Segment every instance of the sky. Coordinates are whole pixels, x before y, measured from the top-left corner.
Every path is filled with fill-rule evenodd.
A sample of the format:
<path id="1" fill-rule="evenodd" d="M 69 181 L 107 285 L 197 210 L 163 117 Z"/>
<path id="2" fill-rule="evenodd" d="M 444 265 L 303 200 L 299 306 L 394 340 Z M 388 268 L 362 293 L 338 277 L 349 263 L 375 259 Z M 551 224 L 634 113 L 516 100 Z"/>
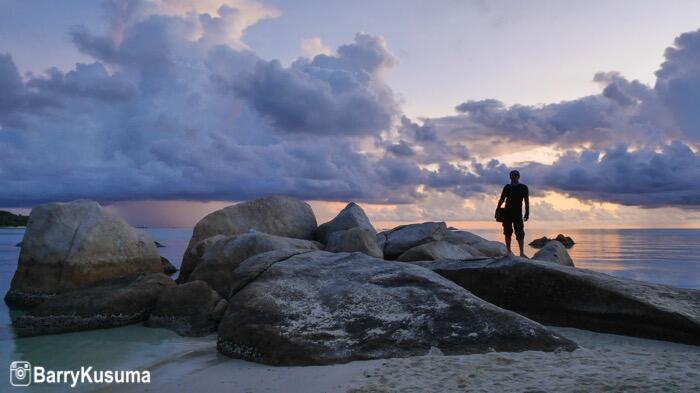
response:
<path id="1" fill-rule="evenodd" d="M 700 3 L 693 1 L 322 1 L 240 0 L 26 1 L 0 0 L 0 179 L 0 206 L 26 212 L 35 204 L 84 198 L 99 200 L 138 226 L 190 226 L 208 212 L 237 201 L 281 193 L 309 200 L 321 221 L 328 220 L 350 200 L 363 204 L 374 222 L 445 220 L 465 226 L 490 226 L 496 200 L 511 168 L 520 170 L 532 193 L 532 227 L 700 227 L 700 111 Z"/>

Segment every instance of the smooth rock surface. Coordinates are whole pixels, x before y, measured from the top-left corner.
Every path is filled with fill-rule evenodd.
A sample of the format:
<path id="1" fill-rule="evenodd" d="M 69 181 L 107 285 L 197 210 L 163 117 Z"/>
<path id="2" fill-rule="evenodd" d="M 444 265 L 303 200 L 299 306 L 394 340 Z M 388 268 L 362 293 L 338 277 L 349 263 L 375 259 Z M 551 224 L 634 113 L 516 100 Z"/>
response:
<path id="1" fill-rule="evenodd" d="M 444 240 L 439 240 L 420 245 L 412 248 L 401 254 L 396 260 L 408 262 L 411 261 L 424 261 L 444 259 L 455 259 L 459 260 L 466 259 L 470 259 L 482 255 L 476 249 L 466 244 L 454 244 Z"/>
<path id="2" fill-rule="evenodd" d="M 230 284 L 233 278 L 233 273 L 240 263 L 248 258 L 261 253 L 276 250 L 317 250 L 321 248 L 321 244 L 313 241 L 275 236 L 255 231 L 251 231 L 247 233 L 223 238 L 209 247 L 199 264 L 189 277 L 189 281 L 200 280 L 205 282 L 220 294 L 223 298 L 228 299 L 230 290 Z"/>
<path id="3" fill-rule="evenodd" d="M 444 239 L 449 242 L 455 244 L 466 244 L 478 250 L 479 254 L 473 256 L 478 257 L 482 256 L 491 257 L 496 257 L 505 256 L 507 253 L 507 249 L 504 243 L 488 240 L 468 231 L 452 230 L 444 234 Z"/>
<path id="4" fill-rule="evenodd" d="M 195 226 L 192 237 L 184 254 L 181 269 L 181 277 L 177 277 L 179 283 L 186 282 L 190 273 L 194 270 L 198 261 L 196 257 L 197 253 L 192 251 L 202 240 L 218 235 L 230 236 L 247 232 L 251 229 L 278 236 L 302 239 L 311 239 L 317 227 L 316 219 L 310 205 L 300 200 L 284 196 L 272 196 L 239 203 L 213 212 L 201 219 Z"/>
<path id="5" fill-rule="evenodd" d="M 332 232 L 328 238 L 325 250 L 331 252 L 361 252 L 367 255 L 378 258 L 383 258 L 383 252 L 378 246 L 376 234 L 373 230 L 361 227 L 356 227 L 345 230 Z"/>
<path id="6" fill-rule="evenodd" d="M 405 263 L 385 261 L 359 253 L 333 253 L 314 251 L 289 256 L 280 250 L 248 259 L 239 266 L 234 276 L 247 278 L 238 281 L 218 331 L 218 350 L 228 356 L 273 365 L 306 365 L 340 363 L 356 360 L 424 355 L 434 347 L 448 355 L 491 351 L 556 350 L 572 350 L 577 347 L 573 342 L 528 319 L 485 302 L 429 270 Z"/>
<path id="7" fill-rule="evenodd" d="M 574 267 L 573 261 L 563 244 L 556 240 L 550 241 L 533 256 L 532 259 L 546 261 L 556 263 L 561 265 Z"/>
<path id="8" fill-rule="evenodd" d="M 143 231 L 133 228 L 120 218 L 103 208 L 96 202 L 82 200 L 66 203 L 53 203 L 33 207 L 22 242 L 17 268 L 5 300 L 11 307 L 30 307 L 39 303 L 46 297 L 64 290 L 82 287 L 100 281 L 162 271 L 161 261 L 155 243 Z"/>
<path id="9" fill-rule="evenodd" d="M 545 262 L 510 256 L 502 258 L 467 262 L 450 260 L 414 263 L 433 270 L 485 300 L 504 308 L 520 313 L 544 324 L 574 327 L 582 329 L 700 345 L 700 291 L 673 287 L 619 278 L 597 272 Z"/>
<path id="10" fill-rule="evenodd" d="M 424 222 L 426 223 L 412 224 L 399 226 L 391 230 L 383 232 L 379 235 L 380 239 L 378 239 L 379 244 L 383 244 L 384 257 L 391 260 L 395 259 L 400 255 L 411 248 L 434 241 L 442 239 L 448 231 L 445 222 Z"/>
<path id="11" fill-rule="evenodd" d="M 318 227 L 315 232 L 315 239 L 323 244 L 327 243 L 331 234 L 338 231 L 347 230 L 353 228 L 363 228 L 369 231 L 374 235 L 376 235 L 376 231 L 362 208 L 354 202 L 350 202 L 346 207 L 341 210 L 337 216 L 330 221 L 319 226 Z"/>
<path id="12" fill-rule="evenodd" d="M 228 238 L 230 236 L 220 235 L 216 235 L 206 238 L 187 248 L 183 256 L 179 274 L 176 281 L 179 284 L 183 283 L 188 281 L 190 275 L 200 263 L 202 258 L 208 249 L 210 247 L 222 239 Z"/>
<path id="13" fill-rule="evenodd" d="M 135 277 L 115 279 L 77 289 L 68 290 L 47 299 L 26 313 L 13 320 L 12 324 L 16 334 L 20 336 L 31 336 L 83 330 L 117 327 L 142 321 L 148 317 L 162 291 L 174 285 L 174 281 L 162 273 L 154 273 Z"/>
<path id="14" fill-rule="evenodd" d="M 202 336 L 216 331 L 218 322 L 222 317 L 228 304 L 219 294 L 202 281 L 196 280 L 187 283 L 166 288 L 160 295 L 154 308 L 145 324 L 149 327 L 158 327 L 170 329 L 183 336 Z"/>

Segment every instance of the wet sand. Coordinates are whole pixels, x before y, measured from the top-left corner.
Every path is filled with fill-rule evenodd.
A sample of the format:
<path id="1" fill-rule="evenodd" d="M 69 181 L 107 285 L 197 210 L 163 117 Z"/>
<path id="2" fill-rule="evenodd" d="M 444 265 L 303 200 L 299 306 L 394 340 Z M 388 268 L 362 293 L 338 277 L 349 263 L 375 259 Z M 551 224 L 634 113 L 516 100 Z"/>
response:
<path id="1" fill-rule="evenodd" d="M 573 352 L 548 353 L 533 351 L 517 353 L 494 353 L 458 356 L 428 356 L 355 362 L 339 365 L 311 367 L 273 367 L 228 358 L 216 352 L 214 338 L 197 348 L 151 365 L 152 381 L 150 385 L 113 386 L 100 391 L 117 392 L 174 392 L 178 391 L 199 392 L 286 392 L 290 393 L 339 392 L 491 392 L 584 392 L 597 391 L 620 392 L 700 392 L 700 347 L 644 339 L 597 333 L 567 328 L 555 328 L 559 333 L 576 341 L 581 348 Z"/>

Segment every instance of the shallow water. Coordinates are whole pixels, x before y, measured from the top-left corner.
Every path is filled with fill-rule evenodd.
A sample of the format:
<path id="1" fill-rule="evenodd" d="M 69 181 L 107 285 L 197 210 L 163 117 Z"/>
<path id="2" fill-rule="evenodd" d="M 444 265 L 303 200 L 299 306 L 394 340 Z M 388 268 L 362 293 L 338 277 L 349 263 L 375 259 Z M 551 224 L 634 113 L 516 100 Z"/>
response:
<path id="1" fill-rule="evenodd" d="M 162 360 L 209 344 L 215 338 L 183 338 L 165 329 L 151 329 L 136 325 L 120 328 L 19 339 L 14 337 L 10 324 L 10 312 L 3 302 L 0 306 L 0 367 L 5 370 L 0 378 L 0 391 L 8 387 L 9 365 L 12 360 L 26 360 L 53 370 L 73 370 L 85 365 L 104 370 L 123 370 L 145 368 Z M 575 239 L 576 245 L 569 251 L 577 266 L 607 273 L 617 276 L 683 287 L 700 289 L 700 229 L 610 229 L 592 230 L 561 230 Z M 19 251 L 15 246 L 21 239 L 24 229 L 0 228 L 0 293 L 6 293 L 15 270 Z M 176 266 L 180 266 L 182 255 L 191 235 L 191 229 L 146 229 L 152 238 L 164 245 L 158 250 Z M 471 230 L 480 235 L 493 240 L 502 240 L 498 230 Z M 33 386 L 31 390 L 43 391 L 66 391 L 66 386 Z M 556 236 L 558 231 L 529 233 L 527 241 L 543 235 Z M 105 387 L 97 385 L 79 385 L 74 391 L 90 391 Z M 528 247 L 526 253 L 531 256 L 536 250 Z"/>
<path id="2" fill-rule="evenodd" d="M 527 234 L 526 242 L 542 236 L 552 238 L 561 233 L 572 237 L 576 243 L 569 252 L 577 267 L 599 271 L 620 277 L 671 285 L 679 287 L 700 289 L 700 230 L 696 229 L 581 229 L 546 232 L 533 230 L 531 234 Z M 474 230 L 471 231 L 489 239 L 503 241 L 499 230 Z M 533 256 L 537 250 L 526 245 L 526 255 Z M 513 250 L 518 249 L 514 243 Z"/>

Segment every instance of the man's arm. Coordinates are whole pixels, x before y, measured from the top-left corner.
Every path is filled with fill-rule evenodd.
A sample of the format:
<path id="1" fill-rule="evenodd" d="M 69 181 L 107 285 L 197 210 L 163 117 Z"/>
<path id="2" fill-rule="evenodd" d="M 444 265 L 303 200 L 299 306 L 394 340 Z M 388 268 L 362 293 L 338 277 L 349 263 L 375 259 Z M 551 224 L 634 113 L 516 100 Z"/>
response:
<path id="1" fill-rule="evenodd" d="M 524 200 L 525 208 L 524 221 L 527 221 L 529 218 L 529 191 L 526 185 L 525 187 L 525 195 Z"/>

